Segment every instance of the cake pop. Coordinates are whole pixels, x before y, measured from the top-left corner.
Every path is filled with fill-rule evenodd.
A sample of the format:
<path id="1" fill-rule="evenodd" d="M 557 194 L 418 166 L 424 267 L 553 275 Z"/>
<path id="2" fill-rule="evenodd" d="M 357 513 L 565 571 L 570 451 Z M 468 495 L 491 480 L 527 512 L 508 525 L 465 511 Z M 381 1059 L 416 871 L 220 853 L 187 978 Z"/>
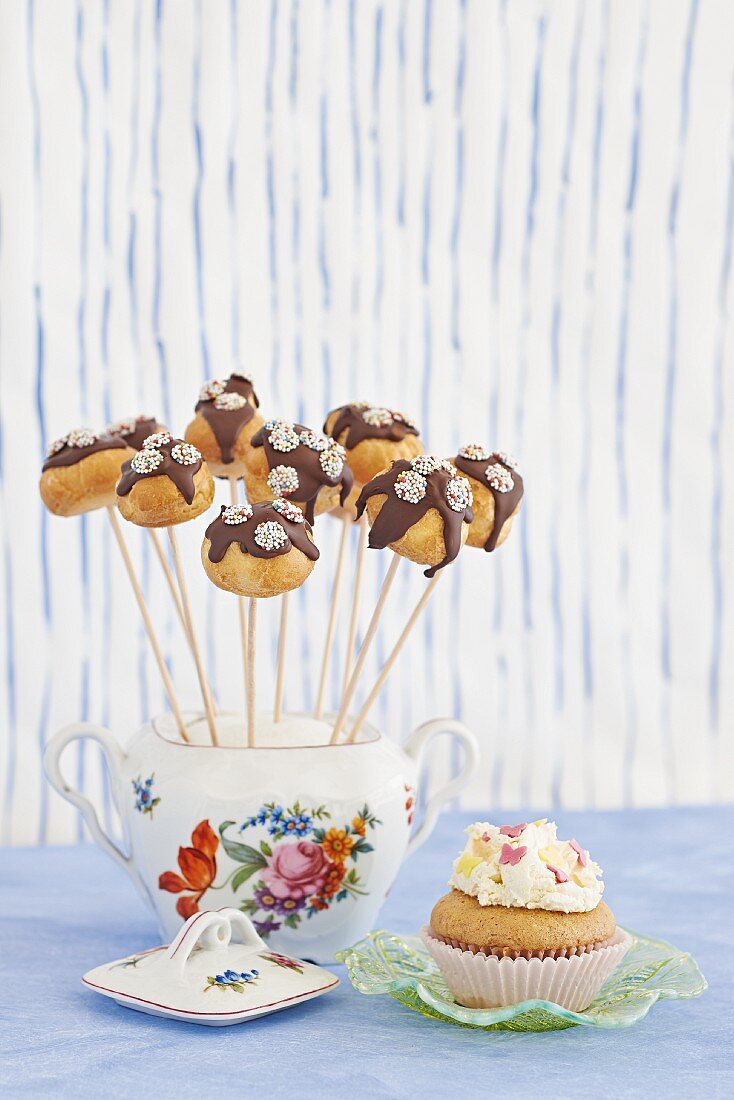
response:
<path id="1" fill-rule="evenodd" d="M 315 516 L 345 503 L 353 485 L 353 475 L 345 460 L 346 453 L 343 447 L 330 437 L 289 421 L 270 419 L 253 435 L 246 459 L 245 481 L 248 498 L 254 503 L 278 497 L 287 497 L 300 507 L 309 523 L 313 523 Z"/>
<path id="2" fill-rule="evenodd" d="M 479 444 L 473 443 L 461 448 L 453 461 L 454 466 L 468 477 L 474 499 L 473 508 L 474 517 L 469 529 L 468 544 L 475 547 L 482 547 L 488 552 L 503 544 L 509 534 L 515 517 L 519 512 L 524 489 L 523 480 L 518 471 L 517 461 L 506 452 L 491 452 Z"/>
<path id="3" fill-rule="evenodd" d="M 89 429 L 75 429 L 49 446 L 39 485 L 40 494 L 46 507 L 57 516 L 73 516 L 104 508 L 107 512 L 110 524 L 124 563 L 163 682 L 180 735 L 184 741 L 188 740 L 181 711 L 147 605 L 122 533 L 115 507 L 117 482 L 127 455 L 135 458 L 135 451 L 125 443 L 121 436 L 107 432 L 99 434 Z"/>
<path id="4" fill-rule="evenodd" d="M 201 552 L 203 566 L 210 580 L 220 588 L 244 596 L 264 598 L 280 595 L 299 587 L 311 573 L 319 552 L 313 541 L 311 525 L 307 522 L 300 508 L 282 497 L 269 502 L 223 506 L 219 515 L 206 530 Z"/>
<path id="5" fill-rule="evenodd" d="M 73 430 L 52 443 L 48 449 L 39 484 L 40 494 L 46 507 L 56 515 L 67 517 L 81 514 L 115 504 L 115 489 L 122 465 L 134 453 L 120 437 L 81 428 Z"/>
<path id="6" fill-rule="evenodd" d="M 142 449 L 123 465 L 117 489 L 117 504 L 124 518 L 142 527 L 170 527 L 188 521 L 207 510 L 214 498 L 214 483 L 207 466 L 197 448 L 164 431 L 155 433 L 144 441 Z"/>
<path id="7" fill-rule="evenodd" d="M 373 548 L 389 547 L 398 554 L 420 564 L 430 566 L 425 571 L 426 577 L 433 577 L 437 571 L 455 559 L 468 534 L 468 528 L 472 520 L 472 494 L 468 479 L 458 475 L 454 467 L 446 460 L 427 455 L 421 455 L 411 460 L 397 460 L 388 470 L 374 478 L 363 488 L 357 502 L 357 517 L 366 510 L 370 526 L 369 546 Z"/>
<path id="8" fill-rule="evenodd" d="M 110 424 L 105 430 L 107 434 L 120 437 L 126 445 L 136 451 L 141 449 L 146 439 L 154 433 L 165 431 L 165 427 L 158 422 L 156 418 L 143 415 L 127 418 Z"/>
<path id="9" fill-rule="evenodd" d="M 195 409 L 195 416 L 186 429 L 184 438 L 200 450 L 214 476 L 222 478 L 243 477 L 245 467 L 245 458 L 253 435 L 262 426 L 263 420 L 257 411 L 259 402 L 250 379 L 242 374 L 234 373 L 226 380 L 208 380 L 202 388 Z"/>
<path id="10" fill-rule="evenodd" d="M 422 453 L 424 449 L 419 437 L 419 430 L 413 421 L 404 414 L 362 401 L 341 406 L 328 413 L 323 430 L 345 447 L 349 465 L 355 478 L 355 485 L 348 502 L 348 506 L 354 506 L 362 486 L 399 459 L 410 459 Z"/>

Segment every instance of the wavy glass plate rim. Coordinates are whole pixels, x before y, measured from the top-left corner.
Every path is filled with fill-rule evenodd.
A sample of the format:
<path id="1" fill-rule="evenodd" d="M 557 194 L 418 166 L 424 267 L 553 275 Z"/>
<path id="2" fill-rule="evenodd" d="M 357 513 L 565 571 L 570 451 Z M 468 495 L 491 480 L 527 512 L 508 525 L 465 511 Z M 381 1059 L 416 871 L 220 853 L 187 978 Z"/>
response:
<path id="1" fill-rule="evenodd" d="M 658 1000 L 688 999 L 701 995 L 707 987 L 707 982 L 690 953 L 681 951 L 669 942 L 627 930 L 633 942 L 627 955 L 607 979 L 594 1001 L 584 1012 L 575 1012 L 548 1001 L 534 1000 L 496 1009 L 468 1009 L 454 1001 L 435 962 L 418 936 L 401 936 L 388 930 L 376 930 L 334 957 L 346 966 L 351 984 L 361 993 L 369 995 L 387 994 L 408 1008 L 430 1018 L 455 1025 L 484 1030 L 543 1031 L 582 1026 L 608 1029 L 630 1026 L 643 1018 Z"/>

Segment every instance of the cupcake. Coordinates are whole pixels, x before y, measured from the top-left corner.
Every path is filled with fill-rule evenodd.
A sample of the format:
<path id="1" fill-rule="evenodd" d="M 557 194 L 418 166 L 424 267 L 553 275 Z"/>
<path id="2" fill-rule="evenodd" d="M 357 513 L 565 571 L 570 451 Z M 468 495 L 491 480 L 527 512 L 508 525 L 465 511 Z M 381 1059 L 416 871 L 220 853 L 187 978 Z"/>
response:
<path id="1" fill-rule="evenodd" d="M 455 862 L 449 885 L 453 888 L 437 902 L 421 935 L 458 1003 L 470 1008 L 495 1008 L 537 999 L 550 1001 L 576 1012 L 586 1009 L 632 942 L 625 931 L 617 928 L 613 913 L 602 900 L 601 869 L 575 840 L 557 840 L 555 823 L 542 820 L 498 827 L 485 822 L 469 825 L 467 845 Z"/>

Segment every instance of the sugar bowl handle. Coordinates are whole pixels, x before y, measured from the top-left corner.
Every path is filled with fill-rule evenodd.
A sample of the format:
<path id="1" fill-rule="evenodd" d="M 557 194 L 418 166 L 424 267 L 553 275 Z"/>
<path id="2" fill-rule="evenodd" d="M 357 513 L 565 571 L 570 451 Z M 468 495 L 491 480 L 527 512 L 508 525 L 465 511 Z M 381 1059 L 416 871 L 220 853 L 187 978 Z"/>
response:
<path id="1" fill-rule="evenodd" d="M 87 739 L 97 742 L 101 747 L 113 777 L 113 782 L 117 782 L 120 776 L 125 755 L 113 735 L 103 728 L 89 723 L 74 723 L 57 732 L 49 741 L 44 752 L 43 765 L 49 783 L 64 799 L 79 809 L 95 842 L 116 862 L 127 871 L 144 899 L 148 900 L 137 871 L 133 858 L 123 853 L 102 828 L 96 811 L 89 799 L 68 784 L 61 771 L 60 758 L 65 748 L 73 741 Z"/>
<path id="2" fill-rule="evenodd" d="M 427 803 L 422 821 L 410 839 L 406 854 L 410 855 L 418 849 L 430 835 L 434 827 L 439 813 L 444 804 L 466 786 L 473 774 L 479 760 L 479 747 L 476 737 L 466 726 L 454 719 L 436 719 L 423 724 L 413 731 L 404 747 L 406 752 L 414 761 L 420 773 L 423 760 L 429 743 L 442 734 L 449 734 L 457 739 L 464 749 L 464 759 L 457 775 L 434 793 Z"/>
<path id="3" fill-rule="evenodd" d="M 198 944 L 201 949 L 210 950 L 226 948 L 235 937 L 246 947 L 266 949 L 266 945 L 255 929 L 253 924 L 245 914 L 233 908 L 226 907 L 216 911 L 197 912 L 188 919 L 168 949 L 166 958 L 181 973 L 191 953 Z"/>

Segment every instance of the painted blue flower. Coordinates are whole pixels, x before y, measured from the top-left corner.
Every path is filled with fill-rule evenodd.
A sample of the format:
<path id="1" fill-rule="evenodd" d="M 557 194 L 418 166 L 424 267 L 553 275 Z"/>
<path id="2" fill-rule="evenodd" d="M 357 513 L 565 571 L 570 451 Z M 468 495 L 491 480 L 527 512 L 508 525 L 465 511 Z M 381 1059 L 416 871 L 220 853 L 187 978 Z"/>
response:
<path id="1" fill-rule="evenodd" d="M 228 981 L 238 981 L 241 975 L 231 970 L 226 970 L 224 976 Z"/>
<path id="2" fill-rule="evenodd" d="M 240 831 L 242 831 L 257 824 L 257 820 L 255 816 L 249 816 L 245 820 L 240 827 Z"/>
<path id="3" fill-rule="evenodd" d="M 265 824 L 268 818 L 268 812 L 265 808 L 261 808 L 256 817 L 256 822 L 261 825 Z"/>
<path id="4" fill-rule="evenodd" d="M 281 821 L 285 814 L 285 812 L 282 806 L 279 805 L 274 807 L 270 812 L 271 820 L 277 822 Z"/>
<path id="5" fill-rule="evenodd" d="M 301 813 L 296 820 L 295 831 L 302 836 L 307 834 L 312 829 L 312 819 L 307 813 Z"/>
<path id="6" fill-rule="evenodd" d="M 140 777 L 132 780 L 132 784 L 135 796 L 135 807 L 137 811 L 146 814 L 151 814 L 156 805 L 160 802 L 160 797 L 154 797 L 152 788 L 154 783 L 154 774 L 152 774 L 142 782 Z"/>

